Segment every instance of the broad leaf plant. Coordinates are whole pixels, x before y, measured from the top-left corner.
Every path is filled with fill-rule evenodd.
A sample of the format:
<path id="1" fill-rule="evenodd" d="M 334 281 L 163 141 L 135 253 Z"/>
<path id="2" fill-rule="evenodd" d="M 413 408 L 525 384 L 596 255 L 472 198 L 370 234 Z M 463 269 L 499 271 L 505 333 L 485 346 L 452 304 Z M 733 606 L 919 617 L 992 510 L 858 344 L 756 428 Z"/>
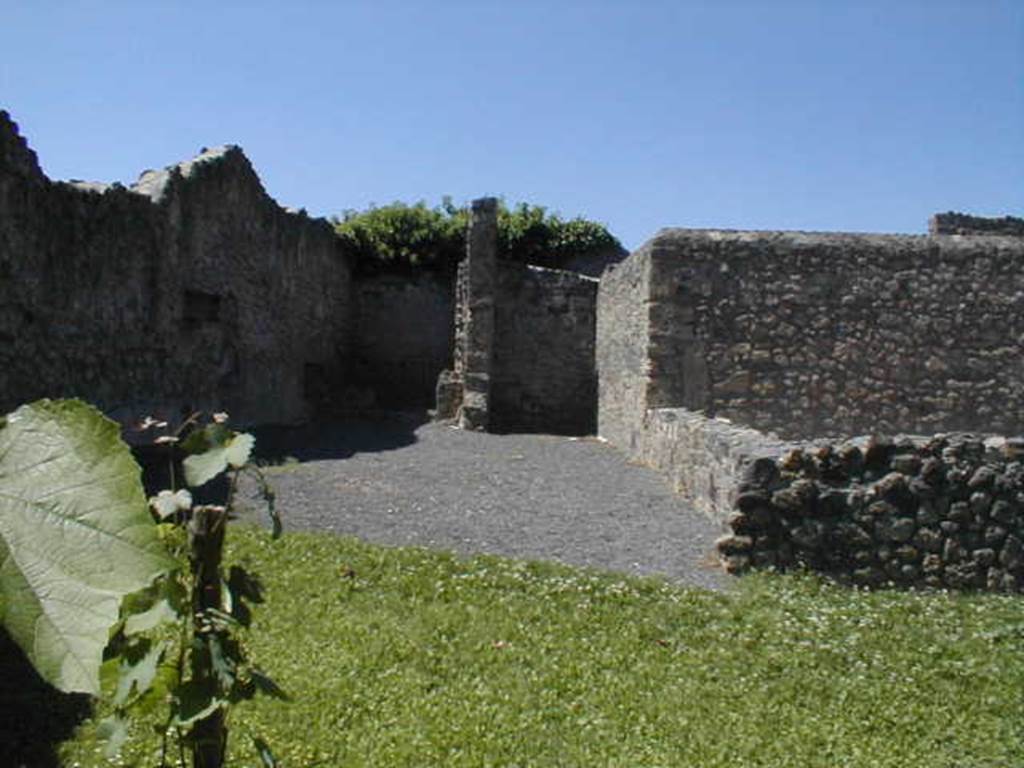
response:
<path id="1" fill-rule="evenodd" d="M 120 436 L 120 427 L 93 407 L 77 400 L 40 400 L 0 418 L 0 622 L 43 678 L 62 691 L 110 696 L 114 712 L 97 726 L 113 757 L 129 736 L 132 717 L 163 713 L 161 766 L 169 765 L 169 740 L 177 739 L 176 762 L 184 766 L 187 752 L 194 768 L 209 768 L 224 765 L 230 707 L 259 693 L 285 699 L 285 693 L 247 658 L 238 629 L 250 625 L 250 604 L 263 602 L 260 580 L 236 564 L 224 569 L 221 561 L 226 523 L 230 519 L 241 474 L 252 474 L 268 507 L 275 539 L 282 531 L 272 491 L 250 459 L 255 438 L 229 429 L 226 414 L 214 414 L 209 424 L 200 425 L 197 413 L 171 433 L 166 423 L 147 418 L 140 428 L 157 432 L 154 442 L 167 446 L 172 487 L 147 500 L 141 481 L 141 470 Z M 227 490 L 223 505 L 195 504 L 191 491 L 227 473 Z M 263 739 L 253 737 L 257 755 L 266 767 L 277 763 Z M 181 456 L 186 487 L 175 488 L 175 458 Z"/>

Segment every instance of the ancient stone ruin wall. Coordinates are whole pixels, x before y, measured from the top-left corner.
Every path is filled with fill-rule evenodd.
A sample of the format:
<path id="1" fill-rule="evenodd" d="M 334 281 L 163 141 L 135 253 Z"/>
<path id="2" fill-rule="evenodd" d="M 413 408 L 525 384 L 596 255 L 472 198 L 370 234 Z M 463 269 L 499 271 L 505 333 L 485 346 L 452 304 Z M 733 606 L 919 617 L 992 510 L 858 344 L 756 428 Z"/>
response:
<path id="1" fill-rule="evenodd" d="M 597 350 L 600 377 L 599 432 L 632 456 L 659 469 L 695 507 L 733 532 L 719 543 L 729 568 L 806 566 L 861 584 L 896 583 L 1017 591 L 1021 586 L 1021 459 L 1019 442 L 957 437 L 905 441 L 823 445 L 824 435 L 954 432 L 1021 434 L 1024 430 L 1024 318 L 1023 241 L 1007 237 L 932 237 L 665 230 L 605 277 L 600 285 Z M 840 454 L 859 468 L 842 473 L 833 466 Z M 754 491 L 769 499 L 751 513 Z"/>
<path id="2" fill-rule="evenodd" d="M 341 379 L 352 338 L 350 271 L 328 223 L 284 211 L 265 192 L 250 164 L 238 147 L 224 147 L 163 171 L 145 173 L 130 190 L 117 185 L 53 183 L 47 179 L 6 113 L 0 113 L 0 409 L 42 397 L 80 396 L 128 424 L 145 412 L 176 418 L 188 408 L 227 409 L 238 422 L 288 423 L 303 419 L 315 403 L 331 397 Z"/>
<path id="3" fill-rule="evenodd" d="M 686 497 L 692 507 L 716 523 L 725 531 L 748 466 L 763 458 L 775 459 L 799 444 L 779 440 L 758 431 L 720 419 L 710 419 L 699 413 L 680 408 L 656 408 L 648 411 L 635 435 L 636 444 L 632 454 L 645 464 L 659 470 L 677 492 Z"/>
<path id="4" fill-rule="evenodd" d="M 1016 238 L 974 237 L 969 238 L 831 234 L 663 230 L 645 252 L 651 274 L 647 308 L 649 320 L 647 407 L 683 407 L 790 438 L 875 432 L 927 434 L 958 430 L 1013 434 L 1024 431 L 1024 243 Z"/>
<path id="5" fill-rule="evenodd" d="M 629 454 L 636 452 L 647 407 L 649 329 L 648 297 L 650 290 L 650 269 L 649 244 L 603 275 L 598 292 L 596 334 L 596 364 L 598 380 L 598 433 Z"/>
<path id="6" fill-rule="evenodd" d="M 491 393 L 492 403 L 491 429 L 501 432 L 542 432 L 560 434 L 593 434 L 596 429 L 596 408 L 595 335 L 597 280 L 573 272 L 509 263 L 499 263 L 495 311 L 495 330 Z"/>
<path id="7" fill-rule="evenodd" d="M 960 235 L 975 236 L 980 235 L 1024 237 L 1024 219 L 1017 217 L 1007 216 L 995 218 L 974 216 L 952 212 L 934 214 L 929 220 L 929 234 L 934 235 Z"/>
<path id="8" fill-rule="evenodd" d="M 352 380 L 357 389 L 366 390 L 376 406 L 385 408 L 430 407 L 434 404 L 435 384 L 442 370 L 453 367 L 452 352 L 454 341 L 454 296 L 451 278 L 437 273 L 421 272 L 413 274 L 380 274 L 356 277 L 355 285 L 356 327 L 352 366 Z"/>
<path id="9" fill-rule="evenodd" d="M 498 261 L 497 253 L 496 202 L 486 198 L 473 203 L 466 260 L 460 265 L 456 282 L 454 367 L 439 377 L 437 387 L 437 415 L 442 418 L 458 418 L 462 427 L 495 431 L 536 431 L 570 434 L 590 434 L 594 431 L 596 407 L 595 336 L 597 280 L 575 273 Z"/>
<path id="10" fill-rule="evenodd" d="M 736 500 L 737 511 L 728 520 L 734 534 L 720 539 L 719 547 L 731 572 L 741 572 L 751 567 L 806 568 L 831 574 L 840 580 L 866 586 L 878 586 L 886 582 L 907 585 L 1020 592 L 1024 584 L 1024 440 L 982 439 L 954 435 L 927 439 L 882 440 L 875 438 L 797 448 L 775 458 L 762 458 L 748 466 Z"/>

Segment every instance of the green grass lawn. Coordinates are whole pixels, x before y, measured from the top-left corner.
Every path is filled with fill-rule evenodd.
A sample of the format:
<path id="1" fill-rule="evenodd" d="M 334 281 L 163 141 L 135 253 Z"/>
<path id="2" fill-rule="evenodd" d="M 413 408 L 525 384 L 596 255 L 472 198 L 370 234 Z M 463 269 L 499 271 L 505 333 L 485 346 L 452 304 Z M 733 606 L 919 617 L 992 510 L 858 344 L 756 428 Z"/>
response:
<path id="1" fill-rule="evenodd" d="M 257 607 L 250 653 L 293 696 L 291 703 L 263 699 L 238 708 L 232 721 L 230 766 L 258 765 L 249 734 L 266 738 L 285 766 L 711 766 L 954 768 L 1024 765 L 1024 604 L 1019 598 L 888 592 L 865 593 L 827 585 L 812 577 L 746 576 L 728 595 L 684 588 L 658 581 L 487 557 L 465 559 L 420 549 L 387 549 L 323 535 L 291 534 L 274 543 L 264 532 L 238 527 L 231 532 L 230 560 L 240 561 L 265 579 L 269 602 Z M 60 749 L 65 765 L 104 765 L 89 721 Z M 138 726 L 120 764 L 154 766 L 159 743 L 149 730 Z"/>

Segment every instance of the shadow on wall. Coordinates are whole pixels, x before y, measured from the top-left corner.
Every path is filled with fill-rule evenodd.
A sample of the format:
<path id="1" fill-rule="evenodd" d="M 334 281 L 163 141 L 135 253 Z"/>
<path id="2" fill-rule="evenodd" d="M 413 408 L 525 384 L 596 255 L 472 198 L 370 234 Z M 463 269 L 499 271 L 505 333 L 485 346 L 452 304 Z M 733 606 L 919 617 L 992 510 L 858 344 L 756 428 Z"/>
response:
<path id="1" fill-rule="evenodd" d="M 0 697 L 0 766 L 31 766 L 35 768 L 60 768 L 57 750 L 60 743 L 70 738 L 75 728 L 92 714 L 88 695 L 62 693 L 42 680 L 19 648 L 4 631 L 0 629 L 0 678 L 3 682 Z"/>

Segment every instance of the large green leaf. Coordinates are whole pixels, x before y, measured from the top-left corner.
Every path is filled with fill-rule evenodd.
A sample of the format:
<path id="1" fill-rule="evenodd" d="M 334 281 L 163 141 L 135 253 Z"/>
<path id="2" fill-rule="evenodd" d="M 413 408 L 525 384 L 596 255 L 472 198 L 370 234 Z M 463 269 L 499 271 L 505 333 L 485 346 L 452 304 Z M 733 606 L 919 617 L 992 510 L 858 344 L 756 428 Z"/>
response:
<path id="1" fill-rule="evenodd" d="M 215 444 L 204 452 L 192 455 L 185 459 L 183 463 L 188 485 L 194 487 L 201 486 L 218 475 L 230 466 L 236 469 L 241 468 L 248 462 L 255 440 L 251 434 L 243 433 L 230 435 L 222 444 Z"/>
<path id="2" fill-rule="evenodd" d="M 147 586 L 159 574 L 178 567 L 158 539 L 141 483 L 140 470 L 120 437 L 118 426 L 87 404 L 75 400 L 57 401 L 42 400 L 17 409 L 0 424 L 0 620 L 45 680 L 64 691 L 99 693 L 99 670 L 110 627 L 117 621 L 121 597 Z"/>

